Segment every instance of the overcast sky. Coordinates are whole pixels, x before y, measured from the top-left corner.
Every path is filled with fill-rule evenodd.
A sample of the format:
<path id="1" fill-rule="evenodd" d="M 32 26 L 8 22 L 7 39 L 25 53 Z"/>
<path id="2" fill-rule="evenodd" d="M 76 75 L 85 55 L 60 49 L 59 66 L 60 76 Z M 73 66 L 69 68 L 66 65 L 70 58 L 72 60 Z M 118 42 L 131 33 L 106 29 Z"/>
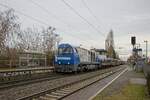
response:
<path id="1" fill-rule="evenodd" d="M 150 0 L 65 0 L 66 2 L 76 10 L 78 14 L 88 21 L 88 22 L 93 25 L 90 25 L 84 20 L 75 13 L 67 6 L 62 2 L 64 0 L 0 0 L 0 3 L 3 4 L 7 5 L 11 8 L 14 8 L 15 10 L 30 16 L 43 22 L 47 24 L 47 25 L 37 22 L 21 14 L 16 12 L 19 18 L 20 23 L 22 24 L 22 28 L 31 27 L 45 27 L 52 26 L 56 28 L 56 32 L 63 38 L 62 42 L 66 42 L 70 43 L 74 45 L 78 45 L 82 44 L 83 46 L 88 48 L 92 47 L 99 48 L 104 48 L 104 42 L 108 33 L 111 28 L 114 32 L 114 36 L 115 44 L 116 49 L 120 47 L 123 47 L 123 52 L 129 53 L 128 52 L 130 49 L 130 37 L 134 35 L 137 37 L 137 42 L 142 44 L 142 47 L 145 48 L 144 45 L 145 46 L 143 41 L 147 39 L 150 43 Z M 1 7 L 0 8 L 2 10 L 5 8 Z"/>

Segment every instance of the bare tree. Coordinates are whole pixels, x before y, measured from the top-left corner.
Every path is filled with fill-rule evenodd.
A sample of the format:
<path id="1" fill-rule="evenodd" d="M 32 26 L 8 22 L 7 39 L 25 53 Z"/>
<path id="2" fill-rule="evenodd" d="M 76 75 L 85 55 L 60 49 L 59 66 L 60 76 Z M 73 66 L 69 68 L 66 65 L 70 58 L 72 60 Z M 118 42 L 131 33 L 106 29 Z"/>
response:
<path id="1" fill-rule="evenodd" d="M 19 28 L 20 26 L 17 21 L 17 19 L 16 21 L 17 17 L 14 13 L 14 10 L 12 9 L 10 9 L 3 12 L 0 12 L 0 53 L 2 53 L 2 49 L 3 49 L 7 46 L 5 45 L 9 45 L 9 43 L 7 43 L 11 40 L 9 39 L 14 39 L 11 37 L 14 37 L 14 33 L 16 33 L 16 32 Z"/>
<path id="2" fill-rule="evenodd" d="M 42 43 L 42 39 L 41 32 L 39 32 L 37 28 L 27 28 L 26 30 L 22 31 L 18 34 L 19 40 L 19 44 L 18 42 L 19 47 L 23 50 L 29 50 L 40 51 L 41 49 Z"/>
<path id="3" fill-rule="evenodd" d="M 22 31 L 20 28 L 20 25 L 18 21 L 17 20 L 18 17 L 15 14 L 13 9 L 10 9 L 2 12 L 0 10 L 0 58 L 5 58 L 1 56 L 3 55 L 11 61 L 12 60 L 16 60 L 17 58 L 17 54 L 18 50 L 22 50 L 22 51 L 26 50 L 43 51 L 47 54 L 50 58 L 51 59 L 53 55 L 55 50 L 56 50 L 56 44 L 58 44 L 60 40 L 59 36 L 54 32 L 55 30 L 55 28 L 49 27 L 45 29 L 44 27 L 40 32 L 39 29 L 35 28 L 28 28 Z M 48 61 L 50 61 L 49 58 Z M 5 52 L 2 52 L 3 51 Z"/>
<path id="4" fill-rule="evenodd" d="M 43 47 L 45 52 L 50 51 L 54 51 L 57 44 L 58 42 L 59 44 L 60 39 L 59 35 L 54 32 L 55 30 L 55 28 L 50 27 L 46 29 L 44 29 L 42 33 L 43 33 Z"/>
<path id="5" fill-rule="evenodd" d="M 46 29 L 44 28 L 43 27 L 42 31 L 40 31 L 36 28 L 27 28 L 26 30 L 22 31 L 20 31 L 19 35 L 18 33 L 19 46 L 21 49 L 26 50 L 42 51 L 46 52 L 49 51 L 54 51 L 55 47 L 56 47 L 56 43 L 58 43 L 60 39 L 59 39 L 57 34 L 54 33 L 54 31 L 55 29 L 50 27 Z"/>
<path id="6" fill-rule="evenodd" d="M 46 29 L 44 29 L 42 33 L 43 33 L 43 47 L 45 54 L 46 52 L 47 58 L 47 65 L 52 65 L 53 63 L 54 54 L 56 50 L 56 46 L 57 46 L 60 40 L 60 39 L 59 35 L 55 33 L 55 28 L 50 27 Z"/>
<path id="7" fill-rule="evenodd" d="M 13 9 L 9 9 L 7 10 L 2 12 L 1 10 L 0 13 L 0 66 L 1 64 L 6 65 L 10 64 L 11 67 L 12 62 L 15 66 L 15 62 L 17 58 L 17 48 L 16 50 L 17 39 L 16 41 L 17 34 L 20 29 L 20 25 L 18 21 L 17 22 L 18 17 L 15 14 Z"/>

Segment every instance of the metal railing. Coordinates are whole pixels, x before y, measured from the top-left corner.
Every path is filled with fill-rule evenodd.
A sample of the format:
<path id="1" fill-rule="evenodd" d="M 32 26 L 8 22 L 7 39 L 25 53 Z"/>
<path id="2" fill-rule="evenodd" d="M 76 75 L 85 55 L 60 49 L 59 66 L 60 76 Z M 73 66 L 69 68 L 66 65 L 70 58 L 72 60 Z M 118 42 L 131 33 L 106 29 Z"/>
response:
<path id="1" fill-rule="evenodd" d="M 17 67 L 19 65 L 19 61 L 17 60 L 0 60 L 0 67 L 4 68 L 8 68 Z"/>

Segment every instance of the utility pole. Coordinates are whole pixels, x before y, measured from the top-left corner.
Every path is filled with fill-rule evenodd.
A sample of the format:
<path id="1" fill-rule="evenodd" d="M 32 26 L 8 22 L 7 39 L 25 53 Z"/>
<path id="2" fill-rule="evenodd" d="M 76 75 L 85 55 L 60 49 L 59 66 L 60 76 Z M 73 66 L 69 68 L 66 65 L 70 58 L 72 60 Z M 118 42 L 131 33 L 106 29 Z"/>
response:
<path id="1" fill-rule="evenodd" d="M 146 43 L 146 63 L 148 59 L 148 41 L 147 40 L 143 41 Z"/>

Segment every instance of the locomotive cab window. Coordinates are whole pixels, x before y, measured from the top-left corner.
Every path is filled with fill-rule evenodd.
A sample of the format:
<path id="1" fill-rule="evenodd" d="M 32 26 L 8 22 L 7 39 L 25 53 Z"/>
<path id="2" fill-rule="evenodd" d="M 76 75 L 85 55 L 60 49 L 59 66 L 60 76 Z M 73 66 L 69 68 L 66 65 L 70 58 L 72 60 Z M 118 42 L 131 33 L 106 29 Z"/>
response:
<path id="1" fill-rule="evenodd" d="M 70 53 L 74 52 L 73 51 L 71 47 L 66 47 L 68 48 L 59 48 L 58 50 L 58 54 Z"/>
<path id="2" fill-rule="evenodd" d="M 78 53 L 78 51 L 75 47 L 74 52 L 77 53 Z"/>

